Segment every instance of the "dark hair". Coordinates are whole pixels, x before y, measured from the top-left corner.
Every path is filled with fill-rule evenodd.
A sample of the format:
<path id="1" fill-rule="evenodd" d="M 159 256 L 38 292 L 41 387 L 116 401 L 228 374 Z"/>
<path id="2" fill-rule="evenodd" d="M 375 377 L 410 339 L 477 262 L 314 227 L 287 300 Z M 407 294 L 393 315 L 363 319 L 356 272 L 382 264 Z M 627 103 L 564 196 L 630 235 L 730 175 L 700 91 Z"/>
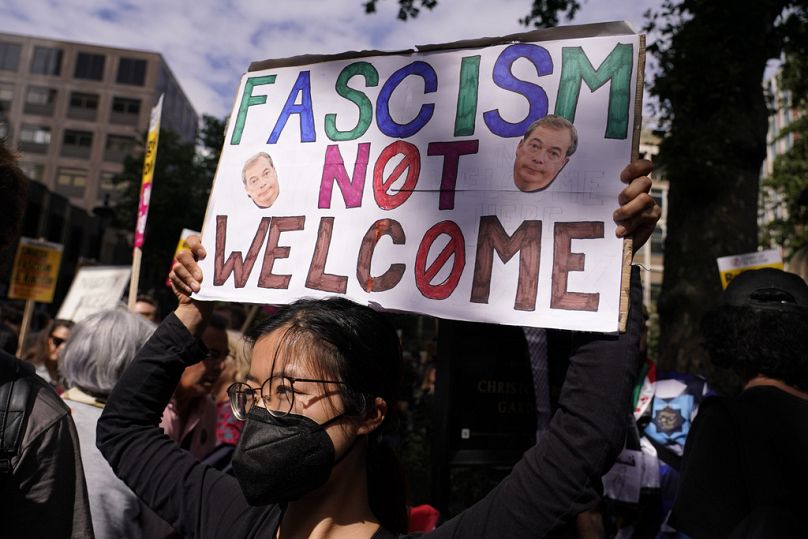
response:
<path id="1" fill-rule="evenodd" d="M 382 314 L 343 298 L 335 297 L 321 300 L 303 299 L 281 308 L 276 315 L 255 325 L 246 333 L 245 338 L 254 345 L 257 340 L 281 328 L 285 331 L 284 340 L 289 352 L 307 352 L 307 357 L 316 358 L 318 367 L 325 374 L 345 383 L 341 388 L 341 395 L 346 415 L 363 417 L 375 409 L 375 396 L 387 402 L 387 414 L 382 424 L 369 437 L 367 462 L 368 478 L 368 496 L 371 509 L 384 527 L 392 532 L 407 533 L 407 523 L 404 483 L 400 468 L 393 452 L 380 438 L 393 422 L 402 367 L 401 349 L 396 331 Z"/>
<path id="2" fill-rule="evenodd" d="M 50 354 L 49 347 L 49 341 L 54 330 L 64 327 L 70 330 L 74 327 L 74 322 L 63 319 L 56 319 L 49 322 L 41 331 L 37 333 L 30 345 L 24 354 L 24 359 L 38 365 L 43 365 L 47 363 Z"/>
<path id="3" fill-rule="evenodd" d="M 701 327 L 712 362 L 718 366 L 731 368 L 742 374 L 751 375 L 761 374 L 777 379 L 802 390 L 808 390 L 808 313 L 787 310 L 778 310 L 748 306 L 737 306 L 723 305 L 717 310 L 707 313 L 702 321 Z"/>
<path id="4" fill-rule="evenodd" d="M 5 141 L 0 138 L 0 253 L 16 239 L 25 209 L 28 181 L 26 176 L 17 165 L 17 159 L 5 146 Z"/>
<path id="5" fill-rule="evenodd" d="M 226 331 L 228 328 L 228 322 L 226 318 L 218 314 L 214 313 L 210 315 L 208 321 L 208 325 L 217 330 L 222 331 Z"/>

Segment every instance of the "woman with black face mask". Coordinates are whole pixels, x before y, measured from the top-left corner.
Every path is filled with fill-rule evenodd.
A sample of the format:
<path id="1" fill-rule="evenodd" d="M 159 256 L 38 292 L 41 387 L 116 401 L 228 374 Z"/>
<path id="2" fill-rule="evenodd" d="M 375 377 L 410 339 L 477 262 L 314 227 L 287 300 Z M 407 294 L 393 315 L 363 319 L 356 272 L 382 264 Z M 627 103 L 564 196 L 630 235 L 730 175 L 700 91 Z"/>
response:
<path id="1" fill-rule="evenodd" d="M 232 460 L 235 478 L 200 463 L 160 432 L 159 418 L 185 367 L 206 355 L 198 340 L 213 304 L 191 300 L 203 277 L 196 261 L 206 255 L 197 237 L 188 239 L 190 250 L 179 253 L 171 278 L 180 303 L 175 312 L 166 318 L 113 391 L 98 425 L 98 446 L 115 471 L 141 499 L 187 537 L 267 537 L 390 538 L 407 532 L 403 485 L 390 454 L 378 439 L 388 420 L 402 364 L 397 335 L 381 314 L 344 299 L 301 300 L 283 308 L 275 317 L 249 332 L 254 344 L 249 378 L 245 384 L 233 384 L 228 391 L 235 416 L 247 421 Z M 639 339 L 643 322 L 641 285 L 636 267 L 633 273 L 628 331 L 620 336 L 569 332 L 565 336 L 571 359 L 557 411 L 546 434 L 487 497 L 427 535 L 437 537 L 541 537 L 597 502 L 597 484 L 622 448 L 632 385 L 639 362 Z M 637 160 L 620 175 L 630 185 L 623 191 L 615 218 L 620 236 L 634 237 L 636 249 L 648 239 L 659 217 L 659 209 L 648 195 L 650 163 Z"/>

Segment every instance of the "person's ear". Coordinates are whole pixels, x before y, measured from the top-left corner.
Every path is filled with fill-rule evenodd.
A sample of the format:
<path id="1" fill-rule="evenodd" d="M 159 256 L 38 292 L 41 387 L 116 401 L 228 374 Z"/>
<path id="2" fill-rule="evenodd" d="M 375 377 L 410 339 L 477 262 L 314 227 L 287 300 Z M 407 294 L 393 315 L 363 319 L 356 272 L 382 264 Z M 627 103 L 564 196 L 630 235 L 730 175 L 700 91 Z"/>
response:
<path id="1" fill-rule="evenodd" d="M 379 427 L 386 417 L 388 411 L 388 407 L 386 401 L 379 397 L 375 397 L 373 408 L 367 411 L 364 421 L 359 426 L 357 430 L 357 435 L 363 435 L 371 433 Z"/>
<path id="2" fill-rule="evenodd" d="M 518 152 L 522 147 L 525 141 L 525 139 L 521 137 L 517 145 L 515 153 L 518 154 Z"/>

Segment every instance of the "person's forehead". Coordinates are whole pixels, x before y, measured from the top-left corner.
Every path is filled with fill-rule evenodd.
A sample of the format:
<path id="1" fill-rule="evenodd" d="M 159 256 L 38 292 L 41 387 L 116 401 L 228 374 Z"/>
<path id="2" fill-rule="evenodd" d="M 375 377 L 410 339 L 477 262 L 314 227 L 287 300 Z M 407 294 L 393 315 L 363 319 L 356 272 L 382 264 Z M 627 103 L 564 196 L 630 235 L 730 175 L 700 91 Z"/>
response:
<path id="1" fill-rule="evenodd" d="M 276 329 L 271 333 L 258 339 L 253 349 L 250 368 L 250 375 L 260 383 L 271 375 L 283 375 L 304 378 L 317 378 L 318 374 L 315 363 L 309 355 L 307 346 L 302 346 L 300 341 L 295 342 L 281 329 Z"/>
<path id="2" fill-rule="evenodd" d="M 69 336 L 70 332 L 70 331 L 67 327 L 63 326 L 57 326 L 51 333 L 52 336 L 59 337 L 63 338 Z"/>
<path id="3" fill-rule="evenodd" d="M 135 312 L 140 313 L 145 313 L 149 314 L 154 312 L 156 308 L 155 306 L 147 302 L 141 301 L 137 301 L 135 305 Z"/>
<path id="4" fill-rule="evenodd" d="M 203 333 L 201 339 L 207 348 L 213 348 L 226 353 L 228 349 L 228 343 L 226 331 L 209 326 L 208 326 Z"/>
<path id="5" fill-rule="evenodd" d="M 570 147 L 572 143 L 572 138 L 568 128 L 561 128 L 557 129 L 543 125 L 539 125 L 529 134 L 528 141 L 537 140 L 543 143 L 546 143 L 558 145 L 559 148 L 566 149 Z"/>
<path id="6" fill-rule="evenodd" d="M 247 166 L 247 170 L 248 174 L 260 174 L 264 169 L 268 168 L 272 168 L 272 163 L 266 156 L 260 156 Z"/>

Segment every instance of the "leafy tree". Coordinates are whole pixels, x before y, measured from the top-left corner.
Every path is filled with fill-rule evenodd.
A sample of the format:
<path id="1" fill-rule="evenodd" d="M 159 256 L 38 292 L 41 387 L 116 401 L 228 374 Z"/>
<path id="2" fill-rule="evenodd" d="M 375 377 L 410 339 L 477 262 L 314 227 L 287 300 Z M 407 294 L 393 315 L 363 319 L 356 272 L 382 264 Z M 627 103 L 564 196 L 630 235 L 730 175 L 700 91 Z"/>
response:
<path id="1" fill-rule="evenodd" d="M 761 243 L 765 245 L 779 245 L 784 247 L 787 257 L 808 244 L 808 210 L 806 206 L 808 194 L 808 116 L 804 115 L 789 125 L 780 136 L 784 137 L 789 135 L 793 137 L 793 146 L 785 153 L 775 159 L 772 175 L 764 180 L 763 208 L 777 216 L 771 221 L 764 225 L 761 234 Z"/>
<path id="2" fill-rule="evenodd" d="M 659 305 L 661 328 L 660 364 L 665 368 L 710 373 L 710 368 L 699 338 L 699 324 L 704 313 L 716 306 L 721 290 L 715 262 L 718 256 L 755 251 L 758 245 L 757 215 L 760 167 L 765 156 L 768 112 L 761 79 L 768 61 L 801 46 L 794 41 L 808 11 L 806 0 L 761 0 L 739 6 L 731 0 L 665 0 L 661 12 L 651 19 L 648 30 L 657 30 L 662 38 L 648 48 L 659 62 L 660 72 L 651 91 L 659 98 L 669 134 L 662 142 L 658 160 L 669 182 L 668 233 L 665 244 L 665 271 Z"/>
<path id="3" fill-rule="evenodd" d="M 416 3 L 420 3 L 421 7 L 431 10 L 438 4 L 437 0 L 414 0 L 398 0 L 399 6 L 398 18 L 404 21 L 417 17 L 421 10 L 416 5 Z M 363 4 L 367 14 L 372 14 L 376 12 L 376 6 L 379 0 L 369 0 Z"/>
<path id="4" fill-rule="evenodd" d="M 154 177 L 144 243 L 140 281 L 140 291 L 150 290 L 165 303 L 169 297 L 165 283 L 175 248 L 183 228 L 200 229 L 203 220 L 217 162 L 224 140 L 224 121 L 205 115 L 198 138 L 199 146 L 181 141 L 176 132 L 161 129 L 158 146 Z M 136 220 L 145 150 L 144 143 L 147 137 L 143 134 L 137 153 L 125 159 L 123 171 L 112 179 L 114 184 L 122 186 L 122 192 L 115 205 L 116 225 L 124 229 L 133 230 Z"/>

